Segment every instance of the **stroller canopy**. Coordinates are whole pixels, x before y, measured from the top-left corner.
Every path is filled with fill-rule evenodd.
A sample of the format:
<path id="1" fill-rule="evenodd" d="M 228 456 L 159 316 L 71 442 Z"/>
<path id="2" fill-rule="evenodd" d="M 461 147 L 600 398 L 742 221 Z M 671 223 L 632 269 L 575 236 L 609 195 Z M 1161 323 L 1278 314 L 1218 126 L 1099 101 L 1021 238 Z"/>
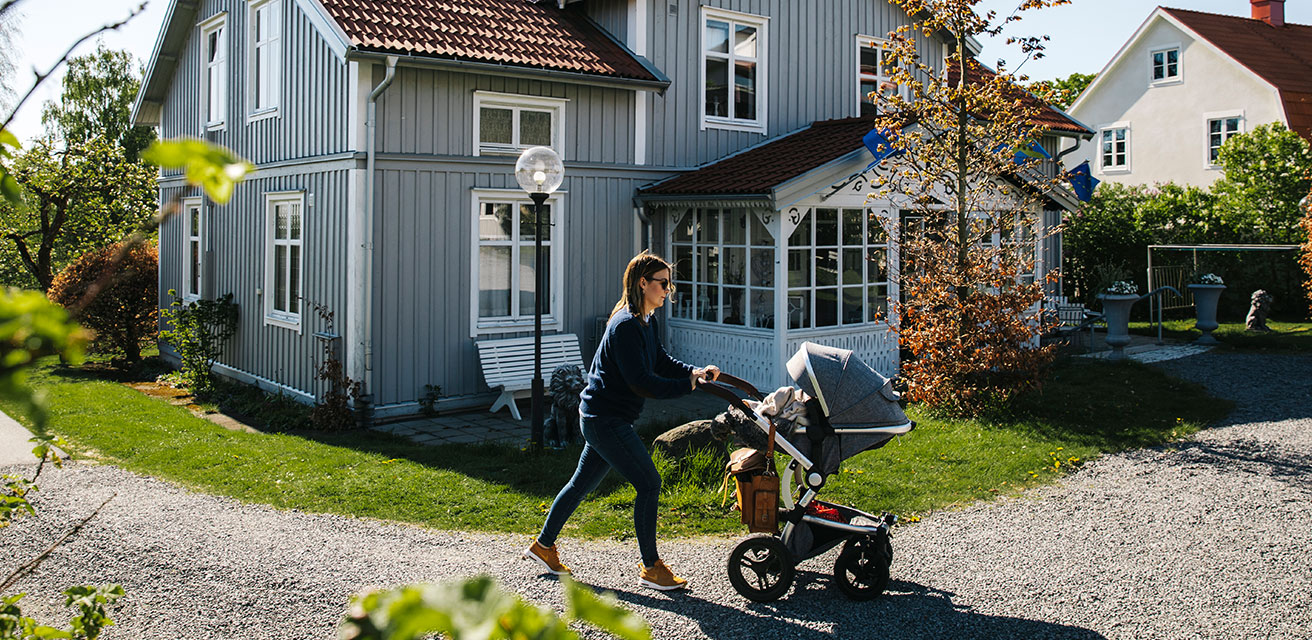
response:
<path id="1" fill-rule="evenodd" d="M 889 380 L 863 362 L 849 350 L 804 342 L 800 349 L 786 364 L 788 373 L 804 392 L 819 400 L 829 419 L 831 425 L 835 430 L 889 426 L 904 424 L 909 421 L 898 402 L 899 394 L 893 390 Z"/>

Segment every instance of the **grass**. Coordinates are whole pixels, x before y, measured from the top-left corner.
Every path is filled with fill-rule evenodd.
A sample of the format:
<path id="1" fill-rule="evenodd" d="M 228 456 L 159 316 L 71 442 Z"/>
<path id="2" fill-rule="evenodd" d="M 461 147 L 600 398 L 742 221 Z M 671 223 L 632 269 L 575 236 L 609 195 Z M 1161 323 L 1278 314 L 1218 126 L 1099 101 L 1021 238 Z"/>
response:
<path id="1" fill-rule="evenodd" d="M 579 448 L 535 458 L 515 448 L 495 445 L 429 447 L 377 432 L 318 433 L 314 432 L 248 433 L 228 430 L 121 385 L 46 360 L 32 372 L 31 382 L 45 391 L 51 408 L 50 429 L 68 440 L 75 455 L 102 460 L 204 492 L 285 508 L 403 521 L 436 528 L 522 533 L 536 532 L 553 497 L 574 470 Z M 1229 404 L 1207 396 L 1199 387 L 1177 381 L 1143 365 L 1088 361 L 1060 366 L 1044 389 L 1015 402 L 1008 417 L 974 421 L 937 419 L 911 408 L 918 429 L 883 448 L 854 457 L 827 485 L 822 497 L 872 511 L 890 511 L 907 516 L 1019 491 L 1053 479 L 1103 452 L 1158 444 L 1183 436 L 1224 415 Z M 737 515 L 720 506 L 720 469 L 710 454 L 678 463 L 656 458 L 665 480 L 659 522 L 661 537 L 740 533 Z M 565 535 L 622 539 L 632 536 L 633 489 L 613 473 L 569 521 Z M 16 406 L 0 403 L 0 409 L 21 420 Z"/>
<path id="2" fill-rule="evenodd" d="M 1312 322 L 1290 322 L 1268 321 L 1268 325 L 1273 331 L 1269 333 L 1246 332 L 1245 323 L 1223 323 L 1211 334 L 1228 348 L 1244 350 L 1255 350 L 1277 352 L 1312 352 Z M 1191 341 L 1201 335 L 1201 331 L 1194 328 L 1195 319 L 1164 320 L 1162 330 L 1163 337 L 1179 340 Z M 1130 332 L 1135 334 L 1157 336 L 1157 328 L 1155 323 L 1141 322 L 1130 322 Z"/>

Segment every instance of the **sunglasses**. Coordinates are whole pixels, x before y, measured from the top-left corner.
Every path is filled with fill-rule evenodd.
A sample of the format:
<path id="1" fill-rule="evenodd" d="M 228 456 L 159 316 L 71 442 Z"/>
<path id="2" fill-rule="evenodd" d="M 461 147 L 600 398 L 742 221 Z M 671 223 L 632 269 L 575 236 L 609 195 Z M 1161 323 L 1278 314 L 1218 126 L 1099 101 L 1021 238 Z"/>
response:
<path id="1" fill-rule="evenodd" d="M 661 279 L 651 278 L 647 278 L 648 280 L 653 282 L 657 282 L 661 284 L 664 290 L 669 291 L 673 291 L 674 287 L 669 278 Z"/>

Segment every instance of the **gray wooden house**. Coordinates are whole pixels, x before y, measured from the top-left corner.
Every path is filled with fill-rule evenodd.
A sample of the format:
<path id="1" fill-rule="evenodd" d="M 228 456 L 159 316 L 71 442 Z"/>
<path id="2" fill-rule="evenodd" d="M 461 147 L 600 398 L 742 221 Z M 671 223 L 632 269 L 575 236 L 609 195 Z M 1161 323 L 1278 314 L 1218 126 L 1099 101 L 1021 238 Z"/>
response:
<path id="1" fill-rule="evenodd" d="M 619 294 L 619 276 L 629 257 L 646 246 L 678 261 L 678 297 L 668 310 L 667 343 L 677 358 L 718 364 L 765 387 L 781 382 L 785 357 L 803 339 L 851 348 L 887 374 L 897 367 L 897 344 L 875 314 L 896 298 L 896 244 L 877 223 L 899 214 L 894 202 L 866 202 L 861 180 L 835 194 L 828 188 L 868 164 L 861 97 L 884 81 L 881 37 L 909 18 L 883 0 L 193 0 L 172 0 L 135 107 L 136 123 L 159 126 L 161 137 L 196 136 L 224 144 L 258 167 L 227 206 L 214 206 L 173 171 L 161 175 L 161 202 L 181 198 L 184 211 L 161 228 L 160 305 L 166 307 L 170 288 L 191 299 L 232 293 L 241 307 L 240 327 L 218 370 L 226 375 L 310 400 L 320 392 L 313 365 L 326 329 L 313 306 L 330 308 L 349 376 L 365 381 L 379 417 L 416 413 L 426 385 L 441 385 L 443 407 L 478 406 L 493 398 L 479 370 L 476 341 L 531 335 L 534 294 L 532 216 L 512 174 L 517 154 L 530 145 L 551 145 L 565 160 L 566 182 L 549 201 L 547 332 L 576 334 L 589 358 L 602 320 Z M 1053 136 L 1088 137 L 1088 129 L 1054 111 Z M 931 37 L 921 40 L 923 58 L 941 61 L 947 44 Z M 1059 246 L 1053 240 L 1040 247 L 1040 273 L 1056 265 Z M 1043 215 L 1044 225 L 1059 221 L 1064 199 L 1055 198 Z"/>

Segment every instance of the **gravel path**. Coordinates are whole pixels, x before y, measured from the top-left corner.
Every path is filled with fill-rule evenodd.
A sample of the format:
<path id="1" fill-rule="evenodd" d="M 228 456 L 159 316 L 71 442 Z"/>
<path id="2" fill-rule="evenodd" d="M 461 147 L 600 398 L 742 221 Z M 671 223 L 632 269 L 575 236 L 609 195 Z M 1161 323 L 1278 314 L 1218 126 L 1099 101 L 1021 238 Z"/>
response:
<path id="1" fill-rule="evenodd" d="M 735 540 L 709 539 L 664 543 L 661 554 L 695 582 L 691 593 L 660 594 L 635 587 L 636 547 L 631 543 L 563 541 L 564 558 L 586 582 L 610 590 L 654 624 L 656 638 L 940 638 L 1083 638 L 1312 637 L 1312 358 L 1305 357 L 1210 353 L 1159 364 L 1173 374 L 1206 383 L 1213 393 L 1236 400 L 1237 410 L 1225 423 L 1176 446 L 1104 457 L 1060 483 L 1023 496 L 934 516 L 896 533 L 891 593 L 873 603 L 851 604 L 829 585 L 834 551 L 802 565 L 794 591 L 768 606 L 744 601 L 729 586 L 722 567 Z M 0 573 L 33 556 L 111 493 L 118 494 L 97 519 L 15 587 L 30 594 L 24 606 L 50 619 L 64 618 L 57 590 L 72 584 L 119 581 L 128 593 L 106 638 L 329 638 L 348 595 L 366 585 L 383 586 L 485 572 L 535 601 L 561 608 L 559 584 L 533 575 L 518 553 L 529 537 L 436 532 L 367 520 L 284 511 L 193 493 L 109 466 L 77 464 L 42 475 L 38 518 L 27 518 L 0 534 Z"/>

